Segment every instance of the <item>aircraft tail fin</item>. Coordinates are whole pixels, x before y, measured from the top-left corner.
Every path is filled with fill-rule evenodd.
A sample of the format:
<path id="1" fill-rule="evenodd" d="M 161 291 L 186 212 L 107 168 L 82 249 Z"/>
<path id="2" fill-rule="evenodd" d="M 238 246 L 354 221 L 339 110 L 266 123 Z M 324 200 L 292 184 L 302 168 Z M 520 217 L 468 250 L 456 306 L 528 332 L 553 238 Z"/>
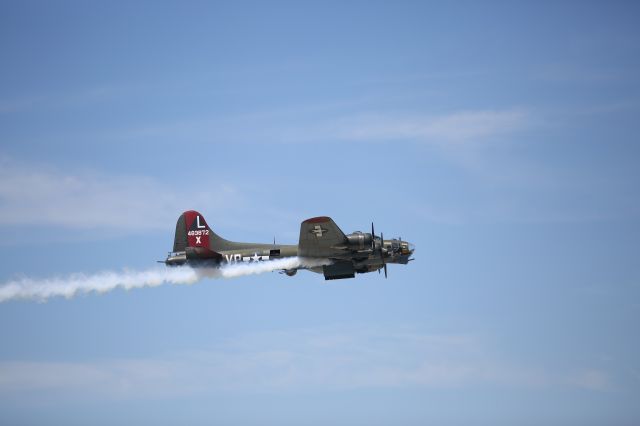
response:
<path id="1" fill-rule="evenodd" d="M 187 252 L 187 257 L 207 258 L 221 256 L 215 251 L 224 250 L 226 241 L 213 232 L 206 222 L 203 216 L 198 211 L 190 210 L 181 214 L 177 221 L 174 241 L 173 252 Z"/>

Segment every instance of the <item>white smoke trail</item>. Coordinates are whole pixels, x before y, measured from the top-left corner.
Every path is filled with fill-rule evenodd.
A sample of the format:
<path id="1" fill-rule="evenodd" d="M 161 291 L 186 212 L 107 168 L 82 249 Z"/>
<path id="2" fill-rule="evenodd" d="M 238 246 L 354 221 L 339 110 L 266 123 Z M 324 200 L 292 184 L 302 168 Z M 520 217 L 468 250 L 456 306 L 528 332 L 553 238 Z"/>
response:
<path id="1" fill-rule="evenodd" d="M 295 257 L 275 260 L 233 264 L 226 265 L 219 268 L 159 267 L 142 271 L 133 271 L 127 270 L 120 272 L 107 271 L 90 275 L 82 274 L 73 274 L 67 277 L 60 278 L 38 279 L 24 278 L 10 281 L 0 285 L 0 303 L 12 300 L 22 299 L 40 301 L 45 301 L 49 298 L 62 296 L 67 298 L 71 298 L 79 294 L 90 293 L 104 293 L 120 288 L 127 290 L 135 288 L 154 287 L 166 284 L 193 284 L 204 278 L 229 278 L 287 269 L 307 268 L 329 264 L 324 260 L 306 259 Z"/>

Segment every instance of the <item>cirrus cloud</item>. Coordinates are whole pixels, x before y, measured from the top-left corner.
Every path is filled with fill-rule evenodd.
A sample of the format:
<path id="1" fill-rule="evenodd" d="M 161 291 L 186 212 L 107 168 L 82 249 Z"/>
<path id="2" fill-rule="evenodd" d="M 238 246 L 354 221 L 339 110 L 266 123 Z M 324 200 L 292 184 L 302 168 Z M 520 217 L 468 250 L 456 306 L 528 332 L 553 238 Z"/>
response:
<path id="1" fill-rule="evenodd" d="M 283 393 L 303 391 L 307 389 L 340 390 L 349 389 L 418 387 L 440 389 L 491 385 L 509 388 L 531 388 L 536 389 L 569 388 L 599 391 L 610 389 L 612 385 L 608 373 L 595 369 L 560 371 L 553 366 L 521 365 L 504 359 L 481 337 L 469 334 L 432 334 L 413 331 L 409 329 L 380 330 L 358 327 L 352 327 L 343 330 L 327 329 L 289 330 L 241 335 L 206 349 L 170 355 L 161 355 L 142 358 L 93 360 L 84 362 L 14 361 L 0 361 L 0 393 L 33 392 L 54 392 L 72 397 L 81 394 L 85 397 L 97 396 L 115 398 L 150 398 L 209 393 L 249 393 L 256 392 Z"/>
<path id="2" fill-rule="evenodd" d="M 522 110 L 466 110 L 443 115 L 410 116 L 394 116 L 373 114 L 351 119 L 338 126 L 338 134 L 341 138 L 351 140 L 412 140 L 428 142 L 457 142 L 482 139 L 519 130 L 529 123 L 530 116 Z"/>
<path id="3" fill-rule="evenodd" d="M 55 226 L 79 229 L 90 229 L 103 228 L 127 231 L 139 230 L 164 229 L 173 224 L 178 214 L 187 208 L 206 207 L 208 212 L 215 212 L 222 206 L 232 205 L 232 201 L 238 201 L 239 196 L 232 186 L 213 183 L 207 186 L 206 191 L 196 191 L 164 183 L 152 178 L 143 176 L 110 175 L 93 171 L 63 171 L 57 168 L 21 163 L 5 158 L 0 158 L 0 225 L 22 225 Z"/>

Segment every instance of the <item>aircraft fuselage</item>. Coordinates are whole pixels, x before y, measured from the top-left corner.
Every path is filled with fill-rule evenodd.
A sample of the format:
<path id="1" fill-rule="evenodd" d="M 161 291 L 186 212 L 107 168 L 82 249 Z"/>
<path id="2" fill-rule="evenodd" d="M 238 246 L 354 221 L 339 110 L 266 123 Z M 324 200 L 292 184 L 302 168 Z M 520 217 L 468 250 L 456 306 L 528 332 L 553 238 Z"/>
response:
<path id="1" fill-rule="evenodd" d="M 286 245 L 232 242 L 219 237 L 210 229 L 201 215 L 194 211 L 187 211 L 181 215 L 176 226 L 174 249 L 163 263 L 169 266 L 177 266 L 187 264 L 194 266 L 211 266 L 215 267 L 227 264 L 235 264 L 259 262 L 296 257 L 316 260 L 321 262 L 322 266 L 302 266 L 295 269 L 283 270 L 288 275 L 294 275 L 298 269 L 307 269 L 324 274 L 326 279 L 352 278 L 355 274 L 375 271 L 384 268 L 386 277 L 386 265 L 390 263 L 407 264 L 411 259 L 414 249 L 411 243 L 397 239 L 386 240 L 375 235 L 372 227 L 372 233 L 355 232 L 346 236 L 329 217 L 319 217 L 308 219 L 302 223 L 299 245 Z"/>

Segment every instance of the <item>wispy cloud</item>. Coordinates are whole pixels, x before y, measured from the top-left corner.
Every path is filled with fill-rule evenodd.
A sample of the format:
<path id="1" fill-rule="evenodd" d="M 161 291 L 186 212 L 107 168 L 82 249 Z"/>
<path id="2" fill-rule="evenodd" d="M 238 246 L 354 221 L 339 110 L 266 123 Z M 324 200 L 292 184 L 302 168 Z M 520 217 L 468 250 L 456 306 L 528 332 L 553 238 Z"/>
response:
<path id="1" fill-rule="evenodd" d="M 37 103 L 42 102 L 42 98 L 37 97 L 24 97 L 12 99 L 0 99 L 0 114 L 6 114 L 18 112 L 22 111 L 27 110 Z"/>
<path id="2" fill-rule="evenodd" d="M 58 226 L 83 229 L 108 228 L 129 231 L 167 228 L 186 207 L 194 208 L 206 206 L 208 211 L 214 212 L 239 196 L 232 186 L 211 184 L 207 186 L 207 191 L 193 191 L 184 187 L 179 188 L 144 176 L 109 175 L 88 171 L 78 172 L 61 170 L 50 167 L 19 163 L 5 158 L 0 160 L 0 225 L 23 225 Z"/>
<path id="3" fill-rule="evenodd" d="M 56 93 L 44 93 L 29 95 L 25 95 L 18 97 L 0 99 L 0 115 L 7 114 L 30 112 L 38 110 L 45 110 L 84 107 L 103 102 L 110 101 L 123 94 L 134 89 L 133 87 L 123 88 L 125 87 L 105 86 L 101 87 L 92 87 L 70 92 Z"/>
<path id="4" fill-rule="evenodd" d="M 492 136 L 509 133 L 525 126 L 528 122 L 529 116 L 522 110 L 469 110 L 455 112 L 443 115 L 401 116 L 374 114 L 347 120 L 338 127 L 337 135 L 341 138 L 351 140 L 410 140 L 435 143 L 440 142 L 456 142 L 485 139 Z"/>
<path id="5" fill-rule="evenodd" d="M 613 384 L 610 375 L 603 371 L 595 369 L 587 369 L 576 372 L 567 378 L 567 383 L 581 388 L 599 391 L 606 391 L 612 389 Z"/>
<path id="6" fill-rule="evenodd" d="M 65 362 L 0 362 L 0 393 L 43 391 L 91 394 L 112 397 L 158 397 L 182 394 L 229 392 L 293 392 L 307 389 L 322 390 L 365 388 L 393 388 L 410 387 L 445 388 L 489 385 L 522 388 L 572 387 L 593 390 L 605 390 L 611 385 L 607 374 L 599 370 L 560 372 L 533 366 L 522 366 L 503 360 L 487 347 L 487 342 L 474 335 L 434 335 L 403 330 L 375 331 L 371 329 L 360 328 L 341 331 L 331 330 L 299 330 L 245 335 L 210 349 L 150 358 L 106 360 L 73 363 Z"/>
<path id="7" fill-rule="evenodd" d="M 139 126 L 114 135 L 119 138 L 132 139 L 148 137 L 174 139 L 178 137 L 196 140 L 220 139 L 243 143 L 254 143 L 258 141 L 276 143 L 304 143 L 308 142 L 339 143 L 347 141 L 356 142 L 386 142 L 409 141 L 434 144 L 448 144 L 470 141 L 480 141 L 521 130 L 533 122 L 531 114 L 523 109 L 509 109 L 501 110 L 485 109 L 453 111 L 445 114 L 429 114 L 416 112 L 382 111 L 355 112 L 343 109 L 340 105 L 327 105 L 320 118 L 317 111 L 323 107 L 305 107 L 232 116 L 207 115 L 191 119 Z"/>

